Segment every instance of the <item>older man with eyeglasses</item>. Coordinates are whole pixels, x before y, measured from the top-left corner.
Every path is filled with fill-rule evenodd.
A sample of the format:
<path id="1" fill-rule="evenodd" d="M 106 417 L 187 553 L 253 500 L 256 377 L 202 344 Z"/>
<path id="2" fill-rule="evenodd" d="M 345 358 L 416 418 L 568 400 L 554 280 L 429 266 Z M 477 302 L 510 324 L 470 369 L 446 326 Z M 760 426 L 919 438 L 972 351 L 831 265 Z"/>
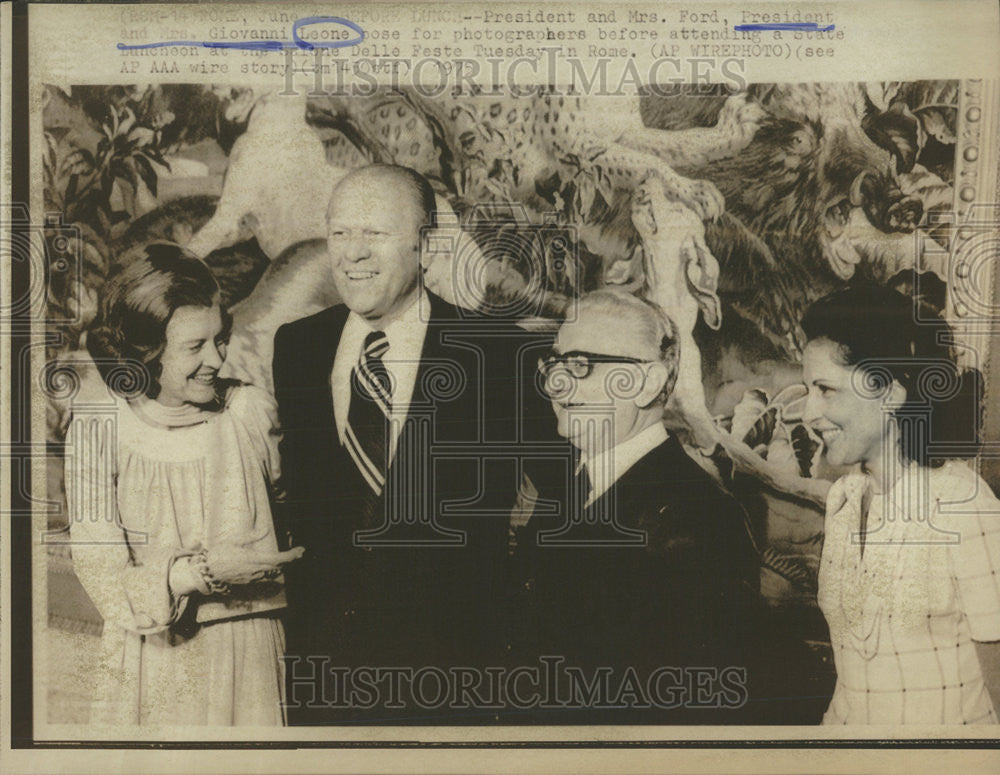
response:
<path id="1" fill-rule="evenodd" d="M 577 451 L 558 482 L 538 485 L 528 532 L 525 588 L 531 589 L 531 637 L 520 654 L 522 663 L 551 658 L 558 697 L 543 711 L 545 720 L 562 723 L 746 723 L 750 683 L 747 652 L 759 570 L 742 509 L 688 455 L 663 425 L 663 409 L 675 384 L 679 352 L 675 327 L 657 306 L 629 294 L 601 290 L 581 298 L 574 316 L 560 327 L 552 352 L 539 360 L 539 370 L 558 421 L 558 430 Z"/>

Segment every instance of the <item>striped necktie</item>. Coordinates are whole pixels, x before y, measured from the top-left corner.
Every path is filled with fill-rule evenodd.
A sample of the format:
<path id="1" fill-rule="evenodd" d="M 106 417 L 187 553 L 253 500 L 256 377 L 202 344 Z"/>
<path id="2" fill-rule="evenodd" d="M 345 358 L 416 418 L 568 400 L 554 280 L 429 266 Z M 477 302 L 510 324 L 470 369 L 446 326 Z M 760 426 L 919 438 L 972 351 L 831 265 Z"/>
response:
<path id="1" fill-rule="evenodd" d="M 385 484 L 385 476 L 388 462 L 390 418 L 391 414 L 391 380 L 382 359 L 389 347 L 387 336 L 382 331 L 373 331 L 366 337 L 363 351 L 351 374 L 351 398 L 345 435 L 347 448 L 359 470 L 376 495 L 381 494 Z"/>

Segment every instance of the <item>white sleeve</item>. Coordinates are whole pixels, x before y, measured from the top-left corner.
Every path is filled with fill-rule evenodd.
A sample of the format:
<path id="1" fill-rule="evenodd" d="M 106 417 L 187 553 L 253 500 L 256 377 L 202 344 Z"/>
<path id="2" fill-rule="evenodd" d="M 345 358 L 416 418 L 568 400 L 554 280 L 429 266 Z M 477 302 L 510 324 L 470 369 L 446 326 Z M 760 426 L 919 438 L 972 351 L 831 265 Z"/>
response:
<path id="1" fill-rule="evenodd" d="M 187 604 L 188 597 L 174 598 L 170 593 L 169 574 L 175 559 L 190 553 L 174 547 L 151 548 L 143 553 L 145 560 L 141 565 L 136 563 L 118 513 L 116 493 L 117 419 L 114 414 L 82 414 L 73 417 L 66 438 L 65 477 L 73 563 L 76 575 L 103 618 L 106 626 L 110 624 L 143 634 L 163 630 L 179 618 Z"/>
<path id="2" fill-rule="evenodd" d="M 249 432 L 255 455 L 263 463 L 269 482 L 273 484 L 280 479 L 280 461 L 279 448 L 280 434 L 278 430 L 279 425 L 276 401 L 270 393 L 263 389 L 252 385 L 243 385 L 235 389 L 230 404 L 230 408 Z"/>
<path id="3" fill-rule="evenodd" d="M 1000 640 L 1000 503 L 986 483 L 980 477 L 970 477 L 975 490 L 973 497 L 958 508 L 961 512 L 939 520 L 941 524 L 958 533 L 958 542 L 949 548 L 949 562 L 951 574 L 957 589 L 962 611 L 969 623 L 971 636 L 974 640 L 987 642 Z"/>

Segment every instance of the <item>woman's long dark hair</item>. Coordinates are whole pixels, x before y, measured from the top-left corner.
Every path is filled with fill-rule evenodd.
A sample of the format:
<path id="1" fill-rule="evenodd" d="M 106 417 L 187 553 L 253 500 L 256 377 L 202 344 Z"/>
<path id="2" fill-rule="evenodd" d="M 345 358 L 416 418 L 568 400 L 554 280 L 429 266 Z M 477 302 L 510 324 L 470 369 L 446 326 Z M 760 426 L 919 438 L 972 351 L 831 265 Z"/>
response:
<path id="1" fill-rule="evenodd" d="M 906 400 L 895 411 L 899 431 L 902 459 L 927 466 L 940 467 L 948 458 L 977 456 L 980 443 L 983 385 L 982 374 L 976 369 L 961 370 L 956 364 L 953 334 L 949 325 L 928 306 L 893 289 L 872 285 L 852 285 L 814 302 L 801 323 L 808 340 L 825 339 L 839 345 L 843 366 L 860 366 L 864 373 L 863 390 L 875 394 L 895 380 L 906 390 Z M 926 426 L 917 420 L 922 418 L 928 421 Z"/>
<path id="2" fill-rule="evenodd" d="M 118 393 L 131 396 L 142 394 L 154 399 L 159 391 L 160 358 L 166 345 L 166 328 L 173 313 L 182 306 L 211 307 L 221 302 L 219 286 L 207 265 L 176 244 L 155 242 L 137 248 L 122 260 L 123 266 L 103 287 L 97 317 L 87 336 L 87 347 L 107 385 Z M 232 322 L 231 316 L 223 309 L 223 335 L 228 337 Z"/>

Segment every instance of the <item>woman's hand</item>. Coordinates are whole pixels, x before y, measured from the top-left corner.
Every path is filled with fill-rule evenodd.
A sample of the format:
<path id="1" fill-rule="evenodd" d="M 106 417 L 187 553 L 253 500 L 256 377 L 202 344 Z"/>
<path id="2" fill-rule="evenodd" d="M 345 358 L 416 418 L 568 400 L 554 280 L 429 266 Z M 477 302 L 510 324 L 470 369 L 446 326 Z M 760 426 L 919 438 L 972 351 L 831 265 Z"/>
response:
<path id="1" fill-rule="evenodd" d="M 260 551 L 252 548 L 253 542 L 243 544 L 225 543 L 214 546 L 204 552 L 206 566 L 211 578 L 222 584 L 236 585 L 247 584 L 273 579 L 279 574 L 283 565 L 298 559 L 304 554 L 304 547 L 294 547 L 286 551 Z"/>

